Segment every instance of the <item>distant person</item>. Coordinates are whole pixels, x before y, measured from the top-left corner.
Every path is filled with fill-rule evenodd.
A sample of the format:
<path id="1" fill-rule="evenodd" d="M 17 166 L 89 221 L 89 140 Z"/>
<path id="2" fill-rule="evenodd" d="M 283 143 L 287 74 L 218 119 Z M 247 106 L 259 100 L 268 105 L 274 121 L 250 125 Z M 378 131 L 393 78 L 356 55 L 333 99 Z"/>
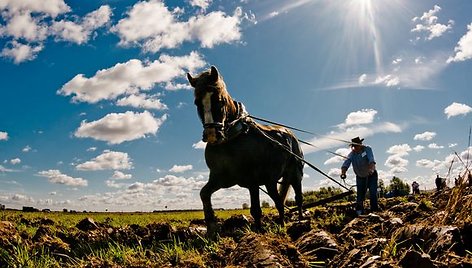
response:
<path id="1" fill-rule="evenodd" d="M 456 177 L 454 183 L 456 188 L 457 187 L 460 185 L 459 178 L 460 177 Z"/>
<path id="2" fill-rule="evenodd" d="M 378 187 L 378 174 L 375 165 L 376 164 L 371 147 L 362 144 L 363 140 L 358 137 L 351 139 L 351 151 L 342 165 L 341 170 L 341 178 L 346 178 L 346 173 L 352 163 L 354 172 L 356 175 L 356 188 L 357 192 L 356 203 L 356 213 L 361 216 L 364 212 L 364 202 L 367 190 L 369 188 L 370 198 L 370 207 L 371 211 L 378 211 L 377 189 Z"/>
<path id="3" fill-rule="evenodd" d="M 419 186 L 419 182 L 418 184 L 415 180 L 412 184 L 413 195 L 418 194 L 420 194 Z"/>
<path id="4" fill-rule="evenodd" d="M 443 182 L 443 180 L 438 174 L 435 180 L 435 184 L 436 184 L 437 191 L 440 191 L 442 188 L 443 184 L 442 180 Z"/>

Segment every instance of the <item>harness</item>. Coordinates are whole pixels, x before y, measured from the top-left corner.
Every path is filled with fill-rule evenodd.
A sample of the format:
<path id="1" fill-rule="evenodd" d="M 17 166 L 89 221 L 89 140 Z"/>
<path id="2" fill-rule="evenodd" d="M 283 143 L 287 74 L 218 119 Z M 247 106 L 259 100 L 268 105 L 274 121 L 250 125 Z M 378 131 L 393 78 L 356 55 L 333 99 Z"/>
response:
<path id="1" fill-rule="evenodd" d="M 237 137 L 241 134 L 245 134 L 249 131 L 250 125 L 254 123 L 248 116 L 249 116 L 248 112 L 246 111 L 245 107 L 241 102 L 233 101 L 236 108 L 236 119 L 226 124 L 223 131 L 224 131 L 225 135 L 225 139 L 222 143 L 227 142 Z M 220 124 L 222 123 L 218 123 L 216 124 Z"/>

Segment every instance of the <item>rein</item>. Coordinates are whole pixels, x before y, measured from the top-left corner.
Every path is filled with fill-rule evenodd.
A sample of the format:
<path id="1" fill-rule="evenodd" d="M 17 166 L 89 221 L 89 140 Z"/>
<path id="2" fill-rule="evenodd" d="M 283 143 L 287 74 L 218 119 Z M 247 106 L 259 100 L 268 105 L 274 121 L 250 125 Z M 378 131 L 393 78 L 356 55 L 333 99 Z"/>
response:
<path id="1" fill-rule="evenodd" d="M 333 138 L 315 133 L 310 131 L 304 130 L 286 125 L 282 124 L 272 121 L 262 118 L 250 115 L 249 116 L 250 118 L 272 124 L 288 128 L 289 129 L 297 131 L 304 133 L 311 134 L 317 136 L 322 137 L 333 140 L 338 141 L 349 144 L 360 145 L 364 145 L 362 144 L 355 143 L 346 140 Z M 315 147 L 317 146 L 311 145 Z"/>
<path id="2" fill-rule="evenodd" d="M 321 135 L 308 131 L 293 127 L 275 122 L 261 118 L 255 116 L 249 115 L 248 116 L 248 117 L 261 121 L 272 124 L 284 127 L 293 130 L 301 132 L 318 136 L 322 136 Z M 347 157 L 337 153 L 329 150 L 323 149 L 313 144 L 303 140 L 299 139 L 298 140 L 302 143 L 308 145 L 315 148 L 319 148 L 319 149 L 332 154 L 340 157 L 344 159 L 347 159 Z M 325 136 L 326 138 L 350 144 L 356 144 L 349 141 L 339 139 L 331 138 Z"/>
<path id="3" fill-rule="evenodd" d="M 293 156 L 298 160 L 306 164 L 313 169 L 345 189 L 349 191 L 350 189 L 343 185 L 315 166 L 301 157 L 292 152 L 289 148 L 282 144 L 278 141 L 269 136 L 260 129 L 258 127 L 254 127 L 255 130 L 269 140 L 280 147 Z"/>

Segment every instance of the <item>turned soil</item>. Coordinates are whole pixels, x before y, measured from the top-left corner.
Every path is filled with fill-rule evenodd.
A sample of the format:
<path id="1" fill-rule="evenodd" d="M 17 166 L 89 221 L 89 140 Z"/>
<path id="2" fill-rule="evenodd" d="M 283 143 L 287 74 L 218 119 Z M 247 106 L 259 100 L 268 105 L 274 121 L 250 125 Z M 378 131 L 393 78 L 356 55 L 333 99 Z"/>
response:
<path id="1" fill-rule="evenodd" d="M 41 248 L 47 252 L 63 266 L 102 267 L 306 267 L 472 267 L 472 188 L 465 187 L 446 189 L 440 192 L 428 193 L 412 196 L 380 199 L 381 211 L 360 216 L 356 216 L 352 203 L 326 205 L 307 210 L 303 221 L 298 221 L 296 215 L 290 215 L 284 229 L 275 224 L 276 215 L 265 215 L 263 231 L 251 230 L 252 218 L 241 215 L 219 222 L 220 230 L 218 239 L 212 242 L 205 238 L 205 226 L 202 220 L 194 220 L 186 227 L 174 227 L 167 223 L 154 223 L 143 226 L 135 224 L 118 227 L 113 227 L 105 222 L 97 222 L 92 218 L 85 218 L 74 227 L 66 228 L 46 217 L 35 219 L 19 218 L 20 224 L 36 227 L 34 234 L 17 229 L 18 222 L 0 221 L 0 246 L 5 261 L 6 256 L 14 256 L 20 246 L 32 251 Z M 110 247 L 113 243 L 122 247 L 139 248 L 141 253 L 129 252 L 135 257 L 114 258 L 93 254 L 94 250 Z M 194 254 L 175 253 L 171 256 L 163 257 L 163 253 L 170 254 L 168 249 L 177 244 L 187 250 L 191 249 Z M 0 259 L 0 268 L 8 265 Z"/>

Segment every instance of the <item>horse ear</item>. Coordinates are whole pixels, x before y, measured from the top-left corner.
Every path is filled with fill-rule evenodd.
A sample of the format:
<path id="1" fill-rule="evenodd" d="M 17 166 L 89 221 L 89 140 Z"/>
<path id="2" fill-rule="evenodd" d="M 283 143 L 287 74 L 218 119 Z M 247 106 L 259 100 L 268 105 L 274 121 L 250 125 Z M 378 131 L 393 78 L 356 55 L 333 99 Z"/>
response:
<path id="1" fill-rule="evenodd" d="M 219 74 L 217 68 L 215 66 L 211 66 L 210 75 L 210 76 L 212 80 L 212 81 L 216 82 L 218 80 L 219 76 Z"/>
<path id="2" fill-rule="evenodd" d="M 194 78 L 189 74 L 191 73 L 187 73 L 187 78 L 189 82 L 191 85 L 191 86 L 195 87 L 195 82 Z"/>

